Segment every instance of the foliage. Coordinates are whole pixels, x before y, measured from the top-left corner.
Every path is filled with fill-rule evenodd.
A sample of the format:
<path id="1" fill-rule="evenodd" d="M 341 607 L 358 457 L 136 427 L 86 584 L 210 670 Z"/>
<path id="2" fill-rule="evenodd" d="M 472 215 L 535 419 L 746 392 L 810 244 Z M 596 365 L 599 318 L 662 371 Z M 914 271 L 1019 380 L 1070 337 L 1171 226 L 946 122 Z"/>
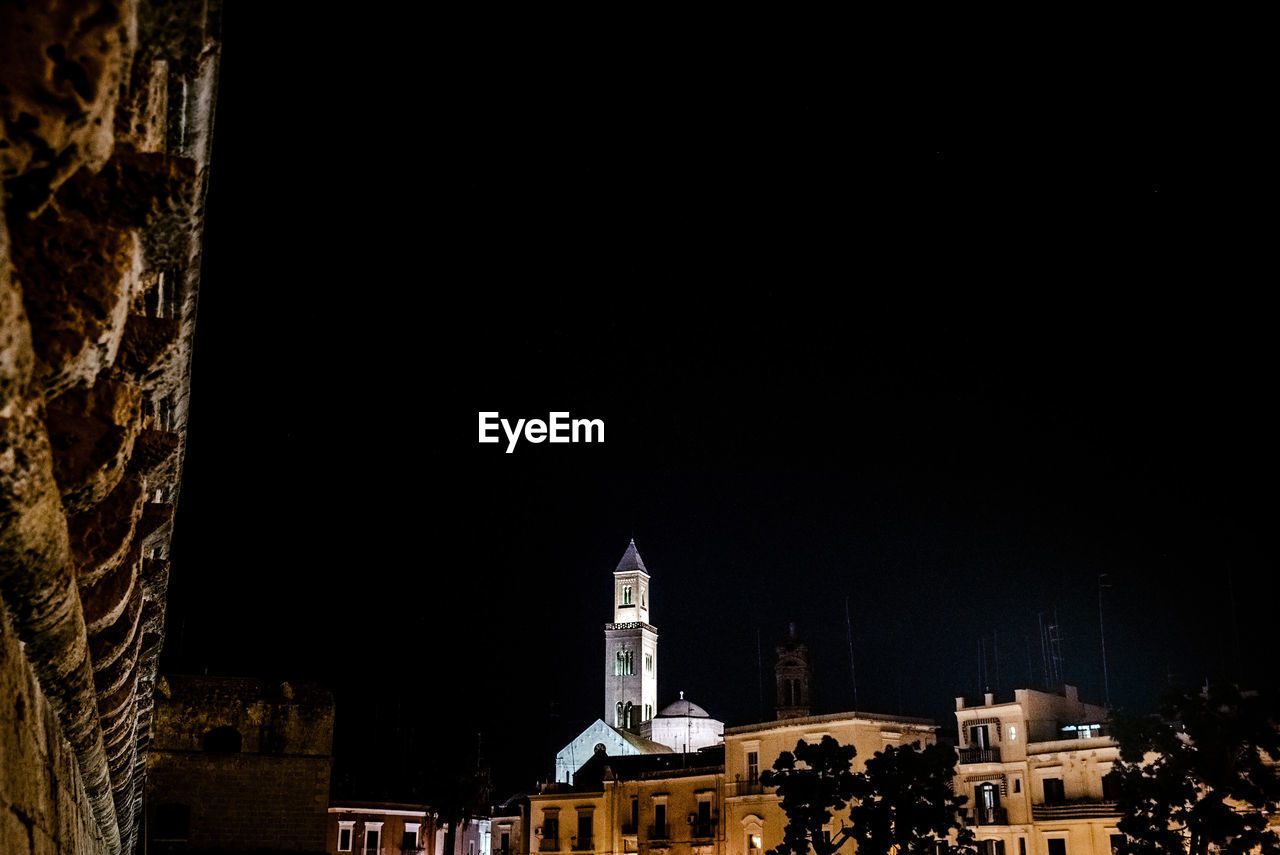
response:
<path id="1" fill-rule="evenodd" d="M 1123 816 L 1118 825 L 1127 838 L 1120 850 L 1124 855 L 1152 855 L 1177 852 L 1205 855 L 1212 845 L 1226 855 L 1280 855 L 1280 836 L 1267 828 L 1267 815 L 1280 809 L 1280 779 L 1274 762 L 1280 761 L 1277 698 L 1271 694 L 1243 693 L 1231 684 L 1214 684 L 1201 691 L 1171 690 L 1163 696 L 1159 718 L 1113 714 L 1110 728 L 1120 747 L 1120 758 L 1107 778 Z"/>
<path id="2" fill-rule="evenodd" d="M 856 840 L 859 855 L 887 855 L 891 852 L 966 855 L 974 852 L 972 832 L 964 828 L 958 811 L 965 798 L 954 796 L 950 787 L 957 755 L 950 748 L 933 745 L 921 750 L 918 744 L 888 748 L 869 759 L 864 772 L 855 773 L 850 766 L 857 750 L 826 735 L 818 745 L 799 741 L 794 752 L 782 752 L 772 768 L 760 777 L 763 784 L 777 786 L 781 807 L 788 817 L 782 844 L 768 855 L 831 855 L 850 839 Z M 833 836 L 827 834 L 834 811 L 848 807 L 851 821 Z M 945 841 L 949 830 L 958 830 L 957 844 L 944 843 L 940 851 L 936 841 Z"/>
<path id="3" fill-rule="evenodd" d="M 966 797 L 953 794 L 952 785 L 957 757 L 953 748 L 941 745 L 929 745 L 921 749 L 918 742 L 905 746 L 890 746 L 868 759 L 864 773 L 858 776 L 855 786 L 856 802 L 850 810 L 851 836 L 856 842 L 858 855 L 888 855 L 892 853 L 919 853 L 925 855 L 941 852 L 951 855 L 975 852 L 973 832 L 965 827 L 959 811 Z M 957 841 L 938 848 L 938 842 L 945 841 L 953 828 L 957 833 Z"/>
<path id="4" fill-rule="evenodd" d="M 848 837 L 844 834 L 828 840 L 823 833 L 832 817 L 832 810 L 844 808 L 854 796 L 857 777 L 850 767 L 856 752 L 855 746 L 842 746 L 831 736 L 824 736 L 820 742 L 812 745 L 800 739 L 794 752 L 782 752 L 773 765 L 773 769 L 761 773 L 761 784 L 777 787 L 781 807 L 788 819 L 782 844 L 768 855 L 809 855 L 811 850 L 818 855 L 832 855 Z"/>

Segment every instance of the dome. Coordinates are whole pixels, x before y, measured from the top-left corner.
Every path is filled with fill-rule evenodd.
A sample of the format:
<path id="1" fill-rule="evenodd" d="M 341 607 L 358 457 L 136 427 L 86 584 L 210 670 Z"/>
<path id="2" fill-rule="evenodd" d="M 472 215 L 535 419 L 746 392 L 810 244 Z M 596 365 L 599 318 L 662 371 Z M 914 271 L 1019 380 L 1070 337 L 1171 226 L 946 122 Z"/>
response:
<path id="1" fill-rule="evenodd" d="M 680 692 L 680 699 L 672 703 L 660 710 L 657 717 L 677 717 L 684 716 L 706 718 L 711 717 L 703 708 L 689 700 L 684 699 L 683 692 Z"/>

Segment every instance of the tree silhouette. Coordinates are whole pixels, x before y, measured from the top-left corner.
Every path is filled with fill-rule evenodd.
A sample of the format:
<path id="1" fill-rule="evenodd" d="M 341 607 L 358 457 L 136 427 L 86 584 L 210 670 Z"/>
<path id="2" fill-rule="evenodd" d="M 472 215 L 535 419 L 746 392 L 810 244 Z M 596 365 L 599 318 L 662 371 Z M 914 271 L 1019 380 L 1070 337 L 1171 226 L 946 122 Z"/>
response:
<path id="1" fill-rule="evenodd" d="M 782 752 L 774 763 L 773 768 L 762 773 L 761 784 L 777 787 L 781 807 L 788 817 L 783 842 L 768 855 L 809 855 L 810 851 L 819 855 L 832 855 L 848 838 L 847 830 L 829 839 L 825 833 L 832 816 L 832 810 L 846 807 L 854 795 L 856 779 L 850 765 L 856 754 L 855 746 L 842 746 L 831 736 L 824 736 L 818 744 L 810 744 L 801 739 L 793 752 Z"/>
<path id="2" fill-rule="evenodd" d="M 963 826 L 959 809 L 966 798 L 952 794 L 951 784 L 956 758 L 954 750 L 933 744 L 921 750 L 918 743 L 901 747 L 888 747 L 872 756 L 862 773 L 853 772 L 851 766 L 857 750 L 826 735 L 818 745 L 799 741 L 794 752 L 782 752 L 770 771 L 762 773 L 761 783 L 777 787 L 781 807 L 788 819 L 782 843 L 768 855 L 832 855 L 849 840 L 856 840 L 858 855 L 887 855 L 894 853 L 973 855 L 973 833 Z M 833 810 L 849 808 L 849 822 L 833 835 L 829 833 Z M 948 834 L 953 828 L 957 834 L 957 843 L 949 843 Z"/>
<path id="3" fill-rule="evenodd" d="M 1118 850 L 1125 855 L 1153 855 L 1177 852 L 1205 855 L 1212 846 L 1226 855 L 1280 855 L 1280 837 L 1267 827 L 1267 815 L 1280 809 L 1280 778 L 1274 763 L 1280 760 L 1280 732 L 1277 728 L 1277 697 L 1273 694 L 1243 693 L 1234 685 L 1218 683 L 1199 691 L 1172 689 L 1163 696 L 1159 718 L 1113 715 L 1110 728 L 1120 747 L 1120 758 L 1107 778 L 1123 816 L 1117 825 L 1127 838 Z"/>
<path id="4" fill-rule="evenodd" d="M 976 851 L 973 832 L 964 825 L 959 809 L 967 797 L 953 794 L 952 785 L 957 757 L 953 748 L 935 744 L 922 748 L 917 742 L 906 746 L 889 746 L 868 759 L 864 772 L 856 777 L 854 790 L 856 801 L 850 810 L 850 836 L 856 841 L 858 855 L 888 855 L 894 853 L 969 855 Z M 956 833 L 956 843 L 950 843 L 948 836 L 953 829 Z"/>

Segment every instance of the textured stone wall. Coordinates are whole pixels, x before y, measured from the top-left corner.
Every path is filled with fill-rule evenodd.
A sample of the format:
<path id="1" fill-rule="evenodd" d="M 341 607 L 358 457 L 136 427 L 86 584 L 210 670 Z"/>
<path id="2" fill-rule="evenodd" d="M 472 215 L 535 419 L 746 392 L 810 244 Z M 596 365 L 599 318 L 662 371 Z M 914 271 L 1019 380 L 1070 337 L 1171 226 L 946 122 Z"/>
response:
<path id="1" fill-rule="evenodd" d="M 335 706 L 330 692 L 307 684 L 272 684 L 250 679 L 168 675 L 158 683 L 154 740 L 148 760 L 148 853 L 264 852 L 317 853 L 325 850 Z M 155 813 L 166 806 L 177 806 L 188 819 L 182 832 L 166 829 Z M 238 735 L 239 751 L 210 744 L 210 732 L 230 728 Z"/>
<path id="2" fill-rule="evenodd" d="M 0 790 L 0 852 L 131 852 L 137 835 L 157 659 L 161 647 L 172 518 L 181 477 L 205 187 L 217 68 L 218 3 L 151 0 L 36 0 L 0 4 L 0 425 L 0 603 L 5 613 L 5 654 L 0 704 L 6 781 L 46 781 L 48 802 L 82 812 L 75 822 L 21 790 Z M 88 822 L 92 833 L 72 832 Z"/>

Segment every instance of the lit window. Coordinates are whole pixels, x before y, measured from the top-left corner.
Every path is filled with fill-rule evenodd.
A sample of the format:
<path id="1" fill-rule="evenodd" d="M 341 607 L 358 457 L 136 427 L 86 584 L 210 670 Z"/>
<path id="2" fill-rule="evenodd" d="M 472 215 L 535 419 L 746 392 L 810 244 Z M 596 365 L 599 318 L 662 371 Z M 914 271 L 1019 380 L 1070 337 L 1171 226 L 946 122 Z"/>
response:
<path id="1" fill-rule="evenodd" d="M 748 833 L 747 838 L 747 851 L 750 853 L 759 853 L 762 847 L 761 834 Z"/>
<path id="2" fill-rule="evenodd" d="M 1017 738 L 1017 725 L 1009 725 L 1009 742 L 1016 742 Z"/>
<path id="3" fill-rule="evenodd" d="M 339 821 L 337 852 L 350 852 L 352 848 L 353 831 L 354 821 Z"/>

